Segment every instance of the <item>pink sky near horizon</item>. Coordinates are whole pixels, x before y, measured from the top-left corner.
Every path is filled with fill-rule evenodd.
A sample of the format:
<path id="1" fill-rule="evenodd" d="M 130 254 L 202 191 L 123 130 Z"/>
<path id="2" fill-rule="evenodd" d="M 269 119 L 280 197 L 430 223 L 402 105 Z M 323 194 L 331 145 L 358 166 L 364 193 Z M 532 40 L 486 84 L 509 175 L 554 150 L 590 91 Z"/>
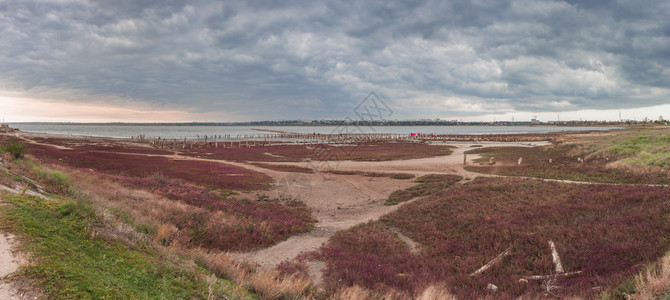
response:
<path id="1" fill-rule="evenodd" d="M 196 113 L 178 109 L 155 108 L 144 105 L 139 105 L 130 103 L 113 105 L 114 101 L 106 101 L 111 104 L 95 103 L 86 103 L 52 99 L 41 99 L 9 94 L 10 95 L 0 95 L 0 116 L 6 123 L 21 122 L 71 122 L 94 123 L 117 122 L 145 123 L 166 122 L 227 122 L 250 121 L 243 116 L 234 116 L 221 112 Z M 589 120 L 618 121 L 620 113 L 622 119 L 629 119 L 642 120 L 646 117 L 652 120 L 656 120 L 661 116 L 665 119 L 670 119 L 670 104 L 656 106 L 618 110 L 614 109 L 569 111 L 561 112 L 511 112 L 473 116 L 444 116 L 440 119 L 451 120 L 459 120 L 472 122 L 511 121 L 528 121 L 536 115 L 542 121 L 556 121 L 559 117 L 561 121 L 576 120 Z M 311 119 L 307 115 L 304 119 Z"/>
<path id="2" fill-rule="evenodd" d="M 70 102 L 61 100 L 0 96 L 1 109 L 0 115 L 7 123 L 16 122 L 138 122 L 194 122 L 219 121 L 220 115 L 215 115 L 211 113 L 196 113 L 175 109 L 159 109 L 129 105 L 124 107 L 104 104 L 91 104 Z M 229 121 L 239 121 L 237 120 L 225 120 Z"/>

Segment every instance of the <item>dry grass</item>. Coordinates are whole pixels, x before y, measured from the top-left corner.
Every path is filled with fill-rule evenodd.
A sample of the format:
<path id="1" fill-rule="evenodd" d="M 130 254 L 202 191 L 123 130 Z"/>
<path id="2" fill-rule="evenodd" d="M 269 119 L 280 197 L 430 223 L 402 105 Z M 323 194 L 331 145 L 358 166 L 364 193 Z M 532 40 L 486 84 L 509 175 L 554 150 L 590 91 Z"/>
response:
<path id="1" fill-rule="evenodd" d="M 448 300 L 456 300 L 457 298 L 450 293 L 449 289 L 444 286 L 440 285 L 430 285 L 421 293 L 416 297 L 416 300 L 441 300 L 439 299 Z"/>
<path id="2" fill-rule="evenodd" d="M 254 271 L 251 267 L 247 266 L 235 261 L 227 254 L 223 252 L 214 252 L 201 248 L 187 248 L 174 245 L 170 247 L 174 252 L 191 259 L 201 266 L 214 273 L 218 277 L 232 280 L 238 283 L 244 283 Z"/>
<path id="3" fill-rule="evenodd" d="M 400 297 L 407 297 L 404 295 L 402 296 L 395 293 L 382 295 L 378 293 L 362 287 L 357 285 L 355 285 L 350 287 L 344 288 L 337 292 L 332 298 L 333 299 L 347 300 L 368 299 L 378 299 L 389 300 L 404 299 Z"/>
<path id="4" fill-rule="evenodd" d="M 251 290 L 257 293 L 262 299 L 297 299 L 303 297 L 311 298 L 312 283 L 309 279 L 301 276 L 292 275 L 290 276 L 281 276 L 276 270 L 270 270 L 270 271 L 254 273 L 250 278 L 249 283 Z"/>
<path id="5" fill-rule="evenodd" d="M 409 299 L 422 300 L 456 300 L 457 298 L 450 293 L 449 289 L 442 285 L 431 285 L 429 286 L 417 295 L 413 296 L 408 295 L 408 294 L 393 290 L 387 292 L 383 294 L 367 289 L 358 285 L 344 288 L 335 293 L 331 299 L 348 300 L 370 299 L 389 300 L 405 300 Z"/>
<path id="6" fill-rule="evenodd" d="M 640 274 L 635 277 L 636 293 L 630 296 L 629 299 L 639 300 L 654 299 L 658 299 L 663 298 L 663 296 L 667 297 L 670 293 L 670 255 L 666 255 L 661 260 L 656 268 L 651 268 Z"/>
<path id="7" fill-rule="evenodd" d="M 190 258 L 203 267 L 209 270 L 219 277 L 229 279 L 257 294 L 262 299 L 296 299 L 313 298 L 315 290 L 312 283 L 309 278 L 297 274 L 285 275 L 274 269 L 266 271 L 258 271 L 248 265 L 232 260 L 228 254 L 221 252 L 211 252 L 201 248 L 192 249 L 188 249 L 181 247 L 169 247 L 174 251 L 186 257 Z"/>

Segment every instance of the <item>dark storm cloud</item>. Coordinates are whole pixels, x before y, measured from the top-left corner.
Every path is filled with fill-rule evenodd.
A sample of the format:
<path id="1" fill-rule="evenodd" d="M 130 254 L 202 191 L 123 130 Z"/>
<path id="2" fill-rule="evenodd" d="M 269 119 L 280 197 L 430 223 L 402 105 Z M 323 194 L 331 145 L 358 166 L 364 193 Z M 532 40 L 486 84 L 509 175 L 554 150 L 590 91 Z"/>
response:
<path id="1" fill-rule="evenodd" d="M 665 1 L 425 1 L 386 2 L 302 1 L 63 1 L 0 1 L 0 89 L 24 91 L 48 98 L 50 90 L 72 91 L 71 101 L 82 101 L 80 94 L 92 99 L 130 99 L 161 107 L 174 107 L 198 112 L 221 111 L 254 119 L 305 118 L 339 118 L 348 116 L 357 103 L 371 91 L 377 92 L 402 117 L 436 117 L 450 113 L 503 113 L 517 110 L 556 111 L 597 108 L 629 108 L 667 103 L 670 77 L 670 5 Z"/>

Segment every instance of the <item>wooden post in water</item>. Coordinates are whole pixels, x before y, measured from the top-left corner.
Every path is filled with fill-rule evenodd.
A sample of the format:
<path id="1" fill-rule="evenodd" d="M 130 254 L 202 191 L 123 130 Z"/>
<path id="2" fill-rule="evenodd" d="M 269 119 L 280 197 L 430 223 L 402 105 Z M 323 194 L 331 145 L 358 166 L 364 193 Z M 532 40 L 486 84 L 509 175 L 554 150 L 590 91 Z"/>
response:
<path id="1" fill-rule="evenodd" d="M 467 154 L 465 151 L 463 154 L 463 165 L 466 165 L 467 159 Z"/>

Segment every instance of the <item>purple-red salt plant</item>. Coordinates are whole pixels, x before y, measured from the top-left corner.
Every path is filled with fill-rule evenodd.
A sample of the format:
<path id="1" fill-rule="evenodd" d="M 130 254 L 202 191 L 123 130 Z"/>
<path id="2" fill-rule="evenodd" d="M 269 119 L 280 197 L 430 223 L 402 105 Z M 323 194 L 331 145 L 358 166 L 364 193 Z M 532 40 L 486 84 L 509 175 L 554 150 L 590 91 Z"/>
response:
<path id="1" fill-rule="evenodd" d="M 167 177 L 180 179 L 197 184 L 215 188 L 234 190 L 260 190 L 269 188 L 272 179 L 264 174 L 237 166 L 216 162 L 171 159 L 163 156 L 155 156 L 139 155 L 94 151 L 64 150 L 48 146 L 36 145 L 29 145 L 30 152 L 37 158 L 44 161 L 78 168 L 89 169 L 110 174 L 137 177 L 146 177 L 158 172 Z"/>
<path id="2" fill-rule="evenodd" d="M 179 201 L 207 211 L 206 215 L 173 215 L 167 221 L 174 224 L 179 228 L 192 228 L 188 244 L 200 244 L 204 247 L 225 250 L 240 250 L 257 248 L 271 245 L 292 235 L 309 231 L 315 221 L 311 216 L 311 211 L 303 204 L 299 202 L 282 203 L 278 201 L 270 202 L 251 201 L 228 196 L 226 192 L 211 190 L 201 186 L 169 179 L 163 179 L 159 176 L 140 178 L 115 176 L 114 179 L 130 187 L 148 190 L 172 200 Z M 227 216 L 227 222 L 213 222 L 208 220 L 217 212 L 221 212 Z"/>
<path id="3" fill-rule="evenodd" d="M 666 237 L 670 229 L 670 195 L 667 188 L 623 185 L 581 185 L 547 182 L 529 179 L 480 178 L 470 183 L 455 186 L 404 206 L 375 222 L 336 234 L 320 252 L 327 265 L 326 282 L 338 287 L 356 284 L 381 291 L 391 288 L 415 294 L 420 288 L 436 282 L 446 284 L 459 298 L 475 298 L 490 295 L 487 286 L 490 282 L 499 288 L 495 298 L 535 297 L 547 294 L 547 281 L 519 280 L 528 276 L 554 274 L 554 265 L 548 241 L 552 240 L 556 246 L 566 272 L 582 272 L 552 281 L 552 292 L 562 296 L 576 295 L 589 298 L 602 291 L 611 290 L 633 276 L 646 264 L 654 262 L 668 250 L 670 242 Z M 420 252 L 412 254 L 388 228 L 394 228 L 420 245 Z M 512 249 L 501 261 L 477 276 L 468 275 L 507 250 Z M 407 284 L 391 273 L 408 275 L 413 284 Z"/>

